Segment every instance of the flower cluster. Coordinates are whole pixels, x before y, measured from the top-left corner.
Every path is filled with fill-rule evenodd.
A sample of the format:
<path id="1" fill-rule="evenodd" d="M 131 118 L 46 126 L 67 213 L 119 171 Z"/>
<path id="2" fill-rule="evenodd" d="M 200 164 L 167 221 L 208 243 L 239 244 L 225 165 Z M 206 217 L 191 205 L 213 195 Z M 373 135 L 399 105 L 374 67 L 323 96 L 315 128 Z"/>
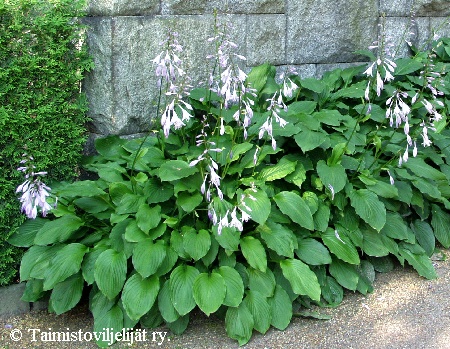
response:
<path id="1" fill-rule="evenodd" d="M 17 193 L 21 192 L 22 194 L 20 201 L 22 203 L 21 210 L 29 218 L 34 219 L 37 217 L 38 209 L 40 207 L 41 215 L 45 217 L 48 211 L 50 211 L 52 207 L 47 202 L 47 197 L 50 196 L 50 188 L 41 181 L 41 176 L 45 176 L 48 172 L 34 172 L 35 167 L 34 165 L 26 166 L 27 162 L 32 161 L 33 158 L 24 154 L 25 159 L 20 162 L 23 166 L 19 167 L 17 170 L 24 173 L 25 177 L 25 181 L 17 187 L 16 192 Z"/>
<path id="2" fill-rule="evenodd" d="M 276 92 L 269 100 L 268 98 L 269 105 L 267 109 L 270 113 L 263 125 L 260 127 L 259 134 L 259 139 L 262 139 L 266 133 L 271 137 L 272 148 L 275 150 L 277 145 L 276 146 L 276 141 L 273 135 L 273 118 L 283 129 L 287 123 L 287 121 L 280 117 L 279 114 L 281 110 L 287 111 L 287 107 L 283 101 L 282 95 L 280 92 Z"/>
<path id="3" fill-rule="evenodd" d="M 182 99 L 189 94 L 186 90 L 186 86 L 178 85 L 180 78 L 188 79 L 184 71 L 181 67 L 182 62 L 178 54 L 182 52 L 182 47 L 178 42 L 176 33 L 170 33 L 166 40 L 159 44 L 167 48 L 159 54 L 153 61 L 156 66 L 155 74 L 158 79 L 157 83 L 162 92 L 165 87 L 165 94 L 168 99 L 168 101 L 161 117 L 161 125 L 163 129 L 165 137 L 168 137 L 172 126 L 177 130 L 185 126 L 185 122 L 189 121 L 193 116 L 189 113 L 192 109 L 190 104 Z"/>

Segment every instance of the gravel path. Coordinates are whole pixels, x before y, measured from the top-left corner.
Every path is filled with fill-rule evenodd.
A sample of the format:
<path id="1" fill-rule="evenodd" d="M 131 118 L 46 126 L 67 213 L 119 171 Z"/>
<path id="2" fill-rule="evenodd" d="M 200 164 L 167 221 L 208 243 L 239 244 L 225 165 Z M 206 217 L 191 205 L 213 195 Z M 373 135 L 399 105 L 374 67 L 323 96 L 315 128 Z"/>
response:
<path id="1" fill-rule="evenodd" d="M 330 320 L 322 320 L 295 318 L 289 327 L 284 331 L 270 329 L 264 336 L 255 332 L 250 342 L 241 348 L 246 349 L 401 349 L 450 349 L 450 260 L 435 262 L 439 278 L 435 280 L 427 280 L 420 277 L 410 268 L 398 268 L 388 274 L 377 274 L 373 293 L 366 296 L 356 293 L 348 293 L 340 307 L 333 309 L 314 309 L 322 314 L 332 315 Z M 96 343 L 76 340 L 69 342 L 44 342 L 40 336 L 46 332 L 69 331 L 89 336 L 94 321 L 84 304 L 70 312 L 57 316 L 41 310 L 24 315 L 0 319 L 0 349 L 51 348 L 61 349 L 72 348 L 97 348 Z M 137 348 L 192 349 L 239 349 L 238 343 L 227 337 L 223 323 L 219 320 L 198 314 L 193 316 L 190 324 L 184 335 L 176 336 L 170 333 L 164 334 L 168 329 L 161 328 L 153 332 L 149 330 L 146 334 L 146 342 L 125 343 L 119 342 L 110 347 L 114 349 Z M 14 342 L 10 339 L 10 335 L 20 335 L 19 330 L 24 335 L 20 341 Z M 165 336 L 163 341 L 160 336 Z"/>

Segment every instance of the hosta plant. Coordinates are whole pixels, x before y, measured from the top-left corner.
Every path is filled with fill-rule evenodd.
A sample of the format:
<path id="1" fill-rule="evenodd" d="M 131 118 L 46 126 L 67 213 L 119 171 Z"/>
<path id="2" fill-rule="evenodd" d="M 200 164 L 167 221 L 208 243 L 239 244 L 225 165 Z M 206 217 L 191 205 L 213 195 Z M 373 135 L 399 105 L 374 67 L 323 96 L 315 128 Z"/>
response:
<path id="1" fill-rule="evenodd" d="M 284 330 L 301 305 L 335 306 L 341 302 L 344 289 L 366 293 L 371 291 L 376 271 L 390 271 L 394 260 L 411 265 L 425 278 L 437 277 L 430 259 L 438 243 L 450 247 L 449 157 L 450 133 L 446 126 L 450 104 L 447 99 L 450 40 L 441 38 L 429 51 L 418 52 L 413 58 L 392 59 L 379 51 L 371 65 L 331 71 L 321 79 L 303 78 L 288 73 L 277 81 L 275 67 L 266 64 L 253 68 L 247 76 L 238 66 L 243 57 L 234 53 L 235 45 L 219 31 L 213 41 L 218 53 L 210 57 L 214 68 L 209 85 L 190 89 L 182 65 L 182 50 L 175 35 L 170 35 L 161 54 L 155 60 L 161 93 L 158 106 L 161 126 L 144 138 L 128 140 L 113 136 L 96 140 L 97 155 L 86 159 L 85 168 L 97 176 L 91 180 L 52 184 L 53 193 L 59 201 L 46 217 L 27 221 L 10 240 L 12 244 L 29 248 L 21 263 L 21 280 L 28 281 L 23 300 L 35 301 L 48 294 L 50 309 L 60 315 L 76 305 L 87 287 L 96 331 L 111 327 L 116 331 L 137 326 L 152 328 L 164 323 L 177 335 L 188 327 L 190 313 L 197 308 L 207 315 L 215 314 L 224 319 L 227 334 L 242 345 L 249 341 L 254 330 L 264 334 L 271 326 Z"/>

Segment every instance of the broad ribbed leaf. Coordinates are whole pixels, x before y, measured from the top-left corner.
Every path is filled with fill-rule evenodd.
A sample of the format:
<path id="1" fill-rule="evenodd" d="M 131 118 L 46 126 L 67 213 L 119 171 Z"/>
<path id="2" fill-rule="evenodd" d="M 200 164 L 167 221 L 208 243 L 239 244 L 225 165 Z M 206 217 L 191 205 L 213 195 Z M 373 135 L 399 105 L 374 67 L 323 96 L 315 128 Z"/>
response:
<path id="1" fill-rule="evenodd" d="M 173 270 L 170 276 L 170 284 L 171 298 L 174 306 L 178 313 L 182 316 L 186 315 L 194 308 L 196 304 L 193 295 L 193 285 L 197 276 L 200 273 L 197 268 L 191 266 L 185 265 L 180 265 Z"/>
<path id="2" fill-rule="evenodd" d="M 411 237 L 409 233 L 406 225 L 403 219 L 400 214 L 391 212 L 387 212 L 386 219 L 386 225 L 382 228 L 381 233 L 387 236 L 396 239 L 403 240 L 407 240 L 413 244 L 414 241 L 409 241 Z"/>
<path id="3" fill-rule="evenodd" d="M 148 234 L 150 230 L 158 226 L 161 219 L 161 208 L 159 205 L 151 207 L 147 204 L 143 204 L 139 206 L 136 215 L 136 221 L 138 226 L 144 233 Z"/>
<path id="4" fill-rule="evenodd" d="M 110 299 L 115 298 L 121 291 L 126 279 L 127 269 L 127 258 L 123 252 L 118 252 L 112 249 L 108 249 L 100 254 L 95 263 L 94 277 L 97 285 L 101 292 Z"/>
<path id="5" fill-rule="evenodd" d="M 320 265 L 327 264 L 331 263 L 331 257 L 329 252 L 327 248 L 317 240 L 310 238 L 305 238 L 298 241 L 298 247 L 295 251 L 295 253 L 299 259 L 310 265 Z"/>
<path id="6" fill-rule="evenodd" d="M 226 289 L 226 295 L 223 304 L 230 307 L 237 307 L 241 302 L 243 298 L 244 292 L 244 284 L 241 275 L 234 269 L 230 267 L 226 266 L 221 266 L 218 270 L 218 272 L 222 277 L 224 281 Z"/>
<path id="7" fill-rule="evenodd" d="M 318 209 L 313 216 L 315 230 L 322 232 L 325 232 L 328 227 L 331 213 L 329 206 L 325 205 L 322 200 L 320 200 Z"/>
<path id="8" fill-rule="evenodd" d="M 246 259 L 250 266 L 263 272 L 265 272 L 267 267 L 267 258 L 265 249 L 259 240 L 251 236 L 246 236 L 240 240 L 240 244 L 242 253 Z"/>
<path id="9" fill-rule="evenodd" d="M 45 274 L 43 289 L 48 290 L 52 289 L 56 284 L 66 279 L 70 276 L 80 271 L 83 258 L 88 249 L 85 245 L 77 243 L 73 243 L 65 246 L 57 252 Z"/>
<path id="10" fill-rule="evenodd" d="M 248 189 L 244 191 L 245 195 L 246 193 L 244 201 L 245 205 L 240 205 L 239 208 L 244 211 L 251 216 L 252 220 L 260 224 L 264 224 L 269 216 L 271 209 L 271 204 L 268 198 L 266 193 L 262 190 L 257 189 L 255 192 L 253 189 Z M 252 209 L 250 211 L 244 206 L 246 206 Z"/>
<path id="11" fill-rule="evenodd" d="M 332 263 L 329 266 L 329 270 L 330 274 L 334 277 L 339 284 L 348 289 L 355 291 L 357 288 L 358 282 L 360 277 L 356 266 L 347 263 L 338 259 L 334 259 Z"/>
<path id="12" fill-rule="evenodd" d="M 97 182 L 88 180 L 78 181 L 66 185 L 60 188 L 55 194 L 59 197 L 90 197 L 105 194 L 105 192 L 97 186 Z"/>
<path id="13" fill-rule="evenodd" d="M 124 316 L 121 308 L 116 304 L 106 311 L 99 317 L 94 317 L 94 329 L 95 333 L 104 333 L 105 329 L 108 329 L 108 332 L 111 333 L 111 338 L 104 339 L 107 336 L 100 336 L 96 342 L 99 347 L 104 348 L 108 347 L 111 343 L 116 338 L 116 334 L 121 333 L 123 329 L 123 320 Z"/>
<path id="14" fill-rule="evenodd" d="M 157 243 L 153 243 L 152 239 L 146 239 L 136 244 L 133 251 L 132 260 L 133 265 L 137 272 L 144 278 L 148 277 L 151 275 L 155 274 L 159 267 L 160 267 L 166 256 L 166 247 L 162 241 Z"/>
<path id="15" fill-rule="evenodd" d="M 279 162 L 274 165 L 271 165 L 267 167 L 263 168 L 258 177 L 258 180 L 267 181 L 272 181 L 283 178 L 289 174 L 295 171 L 296 164 L 297 162 L 292 161 L 285 159 L 287 158 L 282 158 Z"/>
<path id="16" fill-rule="evenodd" d="M 249 290 L 243 302 L 252 315 L 254 322 L 254 329 L 263 334 L 265 334 L 269 328 L 271 323 L 272 316 L 271 311 L 271 307 L 267 301 L 267 298 L 257 291 L 253 290 Z"/>
<path id="17" fill-rule="evenodd" d="M 181 207 L 185 212 L 189 213 L 191 212 L 200 205 L 203 201 L 203 196 L 199 193 L 193 193 L 183 192 L 178 194 L 177 203 L 177 205 Z"/>
<path id="18" fill-rule="evenodd" d="M 430 256 L 433 254 L 435 247 L 435 238 L 433 230 L 431 226 L 427 222 L 419 220 L 415 220 L 411 225 L 411 228 L 415 235 L 417 240 L 420 245 L 425 251 L 428 256 Z"/>
<path id="19" fill-rule="evenodd" d="M 71 237 L 72 233 L 76 232 L 84 223 L 82 219 L 74 215 L 67 214 L 63 216 L 52 221 L 48 221 L 40 228 L 35 237 L 34 242 L 37 245 L 47 245 L 52 244 L 58 242 L 63 242 L 67 240 Z"/>
<path id="20" fill-rule="evenodd" d="M 353 190 L 349 195 L 351 204 L 354 208 L 356 212 L 365 222 L 378 231 L 382 229 L 386 222 L 386 209 L 383 203 L 379 200 L 377 195 L 367 189 Z"/>
<path id="21" fill-rule="evenodd" d="M 167 280 L 162 287 L 159 292 L 158 297 L 158 308 L 162 316 L 166 322 L 175 322 L 180 316 L 174 307 L 170 295 L 170 285 L 169 287 L 170 280 Z"/>
<path id="22" fill-rule="evenodd" d="M 82 294 L 84 282 L 80 272 L 59 283 L 55 285 L 52 291 L 49 302 L 52 308 L 58 316 L 59 315 L 73 308 L 80 301 Z"/>
<path id="23" fill-rule="evenodd" d="M 294 254 L 294 249 L 297 248 L 297 241 L 296 237 L 293 232 L 283 225 L 269 221 L 264 225 L 260 225 L 257 229 L 261 237 L 269 248 L 274 251 L 281 256 L 285 256 L 289 258 L 293 258 Z"/>
<path id="24" fill-rule="evenodd" d="M 424 64 L 418 60 L 413 58 L 400 58 L 396 60 L 396 62 L 397 66 L 394 72 L 395 77 L 396 76 L 409 74 L 424 68 Z"/>
<path id="25" fill-rule="evenodd" d="M 269 298 L 268 302 L 271 308 L 272 317 L 271 320 L 271 325 L 276 328 L 280 330 L 286 329 L 290 322 L 292 318 L 293 311 L 292 310 L 292 302 L 287 293 L 280 285 L 276 285 L 275 290 L 273 297 Z"/>
<path id="26" fill-rule="evenodd" d="M 450 215 L 442 210 L 438 205 L 432 204 L 432 219 L 431 224 L 434 230 L 434 233 L 438 241 L 446 248 L 450 248 Z"/>
<path id="27" fill-rule="evenodd" d="M 108 246 L 104 245 L 98 245 L 100 246 L 94 248 L 89 251 L 91 252 L 86 253 L 83 259 L 82 265 L 81 267 L 82 271 L 82 275 L 87 284 L 89 285 L 93 284 L 95 280 L 94 275 L 95 267 L 95 263 L 97 259 L 101 253 L 108 249 Z"/>
<path id="28" fill-rule="evenodd" d="M 276 283 L 275 277 L 273 273 L 270 269 L 266 269 L 266 271 L 262 272 L 259 270 L 251 268 L 247 268 L 248 276 L 248 289 L 260 292 L 263 296 L 268 297 L 272 297 Z"/>
<path id="29" fill-rule="evenodd" d="M 187 177 L 197 172 L 198 171 L 196 167 L 191 167 L 187 162 L 180 160 L 169 160 L 161 165 L 159 169 L 159 178 L 163 181 L 172 181 Z"/>
<path id="30" fill-rule="evenodd" d="M 147 203 L 149 204 L 163 202 L 167 201 L 173 197 L 174 192 L 172 184 L 168 183 L 162 183 L 156 178 L 149 178 L 147 182 L 145 183 L 144 188 L 144 194 L 147 199 Z"/>
<path id="31" fill-rule="evenodd" d="M 367 229 L 362 230 L 363 238 L 363 244 L 362 248 L 365 253 L 370 256 L 380 257 L 385 256 L 389 254 L 389 249 L 385 246 L 382 234 L 374 230 Z"/>
<path id="32" fill-rule="evenodd" d="M 85 197 L 78 198 L 74 200 L 74 203 L 80 208 L 85 211 L 89 213 L 98 213 L 103 212 L 107 210 L 111 207 L 109 201 L 108 203 L 109 197 L 109 196 L 105 194 L 105 195 L 101 196 Z"/>
<path id="33" fill-rule="evenodd" d="M 239 345 L 243 345 L 247 343 L 251 337 L 254 324 L 254 320 L 252 315 L 244 303 L 240 303 L 239 307 L 229 307 L 226 313 L 225 321 L 226 327 L 226 331 L 228 336 L 238 341 Z"/>
<path id="34" fill-rule="evenodd" d="M 293 221 L 297 223 L 301 226 L 305 228 L 310 230 L 314 230 L 314 223 L 312 215 L 310 210 L 308 206 L 304 200 L 298 195 L 292 192 L 284 191 L 273 197 L 279 209 Z"/>
<path id="35" fill-rule="evenodd" d="M 203 312 L 208 316 L 212 313 L 216 312 L 222 304 L 225 298 L 226 294 L 226 285 L 223 278 L 220 274 L 216 272 L 210 273 L 202 273 L 198 275 L 194 282 L 193 287 L 193 296 L 196 303 Z"/>
<path id="36" fill-rule="evenodd" d="M 327 187 L 332 186 L 334 193 L 341 191 L 345 186 L 348 180 L 346 174 L 344 167 L 340 164 L 336 164 L 332 166 L 328 166 L 325 161 L 321 160 L 317 162 L 317 172 L 323 184 Z"/>
<path id="37" fill-rule="evenodd" d="M 24 223 L 20 225 L 19 230 L 7 239 L 8 243 L 18 247 L 29 247 L 35 244 L 34 243 L 35 237 L 38 231 L 42 228 L 44 224 L 49 220 L 38 217 L 34 219 L 27 219 Z"/>
<path id="38" fill-rule="evenodd" d="M 154 275 L 148 278 L 143 278 L 138 274 L 133 274 L 126 282 L 123 288 L 121 299 L 125 310 L 131 320 L 138 320 L 146 313 L 150 310 L 154 303 L 158 294 L 160 287 L 159 278 Z"/>
<path id="39" fill-rule="evenodd" d="M 208 252 L 210 248 L 211 244 L 211 237 L 209 232 L 204 229 L 200 229 L 197 233 L 195 229 L 190 229 L 184 233 L 183 238 L 183 242 L 184 250 L 196 261 L 204 257 Z"/>
<path id="40" fill-rule="evenodd" d="M 360 262 L 359 256 L 358 252 L 352 242 L 343 234 L 339 234 L 339 231 L 334 231 L 330 228 L 320 236 L 324 243 L 332 253 L 340 259 L 351 264 L 359 264 Z"/>
<path id="41" fill-rule="evenodd" d="M 439 170 L 427 164 L 422 158 L 418 157 L 412 157 L 406 162 L 401 165 L 411 170 L 415 174 L 420 177 L 435 180 L 446 180 L 446 175 Z"/>
<path id="42" fill-rule="evenodd" d="M 359 176 L 358 178 L 364 183 L 366 184 L 366 188 L 379 196 L 386 198 L 397 198 L 398 196 L 398 191 L 397 187 L 388 183 L 379 180 L 375 180 L 371 178 L 370 179 L 364 176 Z"/>
<path id="43" fill-rule="evenodd" d="M 399 251 L 401 256 L 406 259 L 411 266 L 419 273 L 419 275 L 424 277 L 428 279 L 433 279 L 437 278 L 437 274 L 430 258 L 426 255 L 425 251 L 416 245 L 411 245 L 403 242 L 399 244 Z M 418 253 L 412 252 L 415 250 L 419 250 L 423 250 Z"/>
<path id="44" fill-rule="evenodd" d="M 294 292 L 300 295 L 305 295 L 309 296 L 313 300 L 320 301 L 321 289 L 317 277 L 313 271 L 306 264 L 301 261 L 297 259 L 286 259 L 279 262 L 284 276 L 290 283 Z"/>
<path id="45" fill-rule="evenodd" d="M 305 153 L 316 148 L 320 146 L 327 140 L 328 134 L 323 131 L 320 132 L 311 130 L 305 127 L 303 127 L 301 132 L 294 136 L 295 141 L 300 148 Z"/>
<path id="46" fill-rule="evenodd" d="M 145 203 L 145 199 L 142 195 L 138 195 L 130 193 L 125 193 L 122 197 L 119 204 L 116 209 L 116 213 L 119 214 L 137 213 L 137 212 L 141 206 Z"/>

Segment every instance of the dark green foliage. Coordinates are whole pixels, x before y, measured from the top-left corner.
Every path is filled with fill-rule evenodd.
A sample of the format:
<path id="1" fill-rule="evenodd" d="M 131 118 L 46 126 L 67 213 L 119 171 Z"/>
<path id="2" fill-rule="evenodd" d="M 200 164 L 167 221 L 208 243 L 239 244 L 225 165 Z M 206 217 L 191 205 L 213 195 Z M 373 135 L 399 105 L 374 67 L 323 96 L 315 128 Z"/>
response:
<path id="1" fill-rule="evenodd" d="M 80 15 L 84 4 L 80 1 L 64 0 L 60 1 L 16 0 L 9 0 L 0 2 L 0 176 L 0 285 L 11 283 L 17 271 L 22 251 L 4 242 L 24 220 L 14 189 L 24 180 L 21 173 L 16 171 L 23 154 L 27 153 L 34 157 L 37 171 L 48 171 L 47 182 L 73 179 L 77 174 L 77 167 L 86 137 L 85 123 L 86 102 L 80 91 L 80 85 L 84 72 L 92 66 L 83 43 L 84 30 L 76 18 Z"/>

